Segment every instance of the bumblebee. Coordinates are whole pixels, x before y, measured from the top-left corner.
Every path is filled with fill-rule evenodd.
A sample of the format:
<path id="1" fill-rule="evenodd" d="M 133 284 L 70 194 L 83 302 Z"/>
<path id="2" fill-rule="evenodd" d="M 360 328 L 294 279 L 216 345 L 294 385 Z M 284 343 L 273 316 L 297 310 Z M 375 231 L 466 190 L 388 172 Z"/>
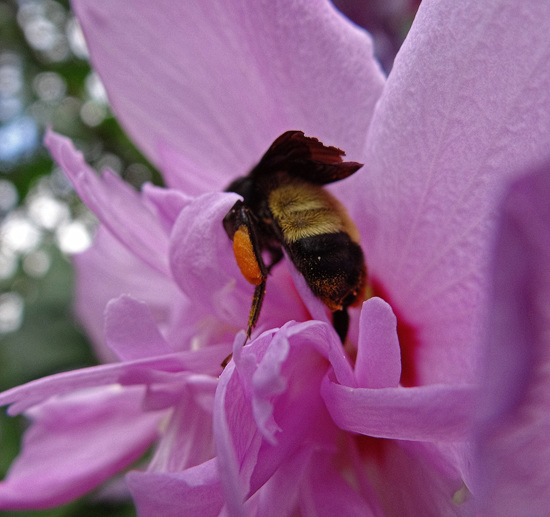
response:
<path id="1" fill-rule="evenodd" d="M 363 167 L 360 163 L 343 161 L 344 152 L 336 147 L 325 146 L 316 138 L 306 137 L 302 131 L 288 131 L 277 138 L 250 173 L 233 181 L 225 191 L 239 193 L 243 199 L 236 202 L 224 218 L 223 225 L 228 236 L 233 242 L 233 249 L 238 266 L 246 280 L 256 286 L 248 321 L 247 340 L 258 320 L 266 289 L 266 281 L 270 271 L 283 257 L 283 249 L 312 291 L 333 313 L 333 325 L 343 343 L 349 327 L 348 307 L 358 304 L 364 299 L 367 275 L 363 252 L 359 244 L 359 235 L 345 208 L 323 185 L 344 179 Z M 264 256 L 270 260 L 267 265 Z"/>

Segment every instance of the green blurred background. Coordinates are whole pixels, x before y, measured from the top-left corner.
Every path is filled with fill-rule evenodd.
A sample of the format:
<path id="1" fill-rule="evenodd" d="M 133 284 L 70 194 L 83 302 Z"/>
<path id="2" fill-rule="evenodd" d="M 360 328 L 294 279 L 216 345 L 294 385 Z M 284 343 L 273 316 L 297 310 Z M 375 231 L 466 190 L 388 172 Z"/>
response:
<path id="1" fill-rule="evenodd" d="M 70 257 L 90 245 L 96 220 L 80 202 L 64 175 L 52 162 L 42 143 L 45 128 L 49 126 L 72 139 L 95 169 L 109 167 L 137 188 L 145 181 L 161 182 L 160 176 L 127 139 L 110 112 L 106 95 L 100 80 L 89 67 L 86 48 L 79 26 L 66 1 L 44 0 L 0 0 L 0 391 L 48 374 L 96 364 L 96 360 L 89 343 L 72 314 L 71 303 L 73 282 Z M 420 0 L 334 0 L 335 4 L 359 24 L 368 28 L 374 36 L 377 54 L 386 71 L 390 69 L 396 52 L 405 36 Z M 135 516 L 133 505 L 121 498 L 116 482 L 62 508 L 32 512 L 5 512 L 0 515 L 32 516 Z M 19 451 L 21 436 L 26 424 L 23 418 L 8 418 L 0 408 L 0 474 L 2 478 Z"/>

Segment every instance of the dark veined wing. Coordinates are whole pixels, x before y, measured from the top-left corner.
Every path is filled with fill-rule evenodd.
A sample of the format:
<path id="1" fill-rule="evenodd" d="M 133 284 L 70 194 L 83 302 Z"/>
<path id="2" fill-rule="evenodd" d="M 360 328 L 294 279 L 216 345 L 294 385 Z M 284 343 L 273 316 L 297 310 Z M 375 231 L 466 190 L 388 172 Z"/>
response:
<path id="1" fill-rule="evenodd" d="M 343 179 L 351 175 L 364 165 L 356 162 L 345 162 L 341 159 L 346 153 L 337 147 L 326 146 L 316 138 L 305 136 L 302 131 L 292 130 L 284 133 L 276 139 L 251 172 L 251 176 L 256 177 L 274 173 L 283 170 L 292 176 L 300 178 L 313 184 L 322 185 Z"/>

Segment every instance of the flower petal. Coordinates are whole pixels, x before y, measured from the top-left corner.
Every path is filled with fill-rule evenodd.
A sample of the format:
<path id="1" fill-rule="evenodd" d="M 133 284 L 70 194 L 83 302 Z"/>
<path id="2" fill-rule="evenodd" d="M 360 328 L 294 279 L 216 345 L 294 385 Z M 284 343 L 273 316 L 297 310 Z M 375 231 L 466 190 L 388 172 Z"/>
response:
<path id="1" fill-rule="evenodd" d="M 73 261 L 76 272 L 75 293 L 75 311 L 87 334 L 91 337 L 100 358 L 104 361 L 111 361 L 115 359 L 113 352 L 106 346 L 104 330 L 104 316 L 107 303 L 125 293 L 145 302 L 151 309 L 160 328 L 164 331 L 170 323 L 173 311 L 178 307 L 178 300 L 183 300 L 184 296 L 171 279 L 152 268 L 134 255 L 124 246 L 104 227 L 99 226 L 93 245 L 82 253 L 73 256 Z"/>
<path id="2" fill-rule="evenodd" d="M 183 208 L 191 202 L 193 198 L 178 190 L 163 188 L 165 187 L 158 187 L 149 183 L 145 183 L 142 188 L 143 198 L 153 205 L 157 211 L 158 215 L 167 231 L 170 232 L 175 221 Z"/>
<path id="3" fill-rule="evenodd" d="M 219 516 L 223 503 L 218 474 L 217 461 L 214 459 L 195 467 L 179 472 L 130 472 L 126 477 L 128 485 L 131 491 L 138 510 L 139 515 L 147 516 L 180 517 L 184 515 L 199 515 L 203 517 Z"/>
<path id="4" fill-rule="evenodd" d="M 365 161 L 369 174 L 360 174 L 364 199 L 361 219 L 355 213 L 361 232 L 371 276 L 380 283 L 395 311 L 417 331 L 420 345 L 416 351 L 416 384 L 444 382 L 468 382 L 473 379 L 475 354 L 480 345 L 483 317 L 479 309 L 484 304 L 491 243 L 496 223 L 496 207 L 506 181 L 526 164 L 545 156 L 550 145 L 550 82 L 550 43 L 544 31 L 531 29 L 550 23 L 550 6 L 549 2 L 502 0 L 482 4 L 476 1 L 426 0 L 421 4 L 410 32 L 398 55 L 375 113 L 369 134 Z"/>
<path id="5" fill-rule="evenodd" d="M 329 321 L 328 311 L 326 307 L 320 299 L 314 295 L 311 289 L 303 276 L 292 263 L 289 267 L 290 274 L 294 285 L 300 296 L 312 319 L 327 322 Z M 284 257 L 289 260 L 287 256 Z"/>
<path id="6" fill-rule="evenodd" d="M 342 429 L 352 432 L 375 437 L 428 442 L 439 441 L 453 441 L 465 439 L 473 410 L 474 392 L 473 388 L 466 386 L 457 386 L 437 385 L 407 388 L 382 388 L 378 389 L 354 388 L 335 383 L 326 377 L 322 385 L 321 391 L 328 409 L 335 423 Z"/>
<path id="7" fill-rule="evenodd" d="M 281 430 L 273 418 L 273 399 L 287 390 L 287 381 L 281 373 L 282 366 L 288 357 L 290 345 L 284 332 L 277 332 L 272 336 L 268 347 L 252 375 L 250 387 L 253 393 L 252 406 L 254 417 L 259 430 L 266 439 L 273 445 L 277 443 L 275 434 Z"/>
<path id="8" fill-rule="evenodd" d="M 264 485 L 250 497 L 246 504 L 249 515 L 253 515 L 265 517 L 276 517 L 284 515 L 293 515 L 297 506 L 298 500 L 302 486 L 298 481 L 302 478 L 307 467 L 311 456 L 311 447 L 297 452 L 286 462 L 282 463 Z M 280 496 L 284 493 L 284 497 Z"/>
<path id="9" fill-rule="evenodd" d="M 298 324 L 289 323 L 286 331 L 290 339 L 297 339 L 297 343 L 306 343 L 313 348 L 322 356 L 328 360 L 336 378 L 339 382 L 348 386 L 355 386 L 355 377 L 348 358 L 340 340 L 330 325 L 316 321 L 310 321 Z"/>
<path id="10" fill-rule="evenodd" d="M 202 463 L 215 456 L 213 437 L 212 421 L 213 399 L 218 380 L 214 377 L 196 374 L 187 377 L 183 390 L 181 386 L 176 395 L 176 400 L 172 408 L 170 419 L 159 441 L 155 454 L 147 468 L 152 472 L 179 472 Z"/>
<path id="11" fill-rule="evenodd" d="M 244 279 L 238 268 L 232 252 L 231 243 L 223 228 L 222 220 L 238 198 L 237 194 L 227 193 L 212 193 L 199 196 L 183 210 L 174 225 L 170 240 L 170 263 L 174 279 L 183 292 L 197 304 L 207 307 L 209 311 L 228 323 L 242 322 L 241 326 L 245 324 L 249 305 L 252 298 L 252 289 Z M 239 288 L 235 289 L 235 283 Z"/>
<path id="12" fill-rule="evenodd" d="M 221 190 L 233 176 L 245 173 L 279 134 L 289 129 L 299 129 L 343 148 L 356 157 L 361 152 L 373 108 L 382 88 L 383 76 L 373 57 L 370 37 L 346 19 L 326 0 L 245 2 L 237 0 L 210 2 L 208 9 L 196 2 L 175 3 L 167 1 L 152 8 L 146 0 L 135 1 L 130 9 L 125 1 L 94 1 L 79 0 L 72 3 L 84 31 L 94 67 L 102 78 L 116 114 L 140 147 L 164 172 L 169 185 L 183 189 L 189 186 L 185 176 L 208 178 L 199 189 Z M 183 158 L 176 160 L 168 155 L 180 154 Z"/>
<path id="13" fill-rule="evenodd" d="M 235 362 L 230 362 L 221 375 L 215 397 L 213 417 L 213 426 L 222 492 L 225 500 L 229 515 L 234 516 L 244 515 L 244 499 L 249 487 L 249 481 L 251 473 L 256 462 L 257 452 L 261 443 L 261 437 L 252 424 L 251 410 L 245 398 L 237 375 L 234 375 L 235 369 Z"/>
<path id="14" fill-rule="evenodd" d="M 108 345 L 116 354 L 121 361 L 128 361 L 168 354 L 173 351 L 161 335 L 149 309 L 145 303 L 136 300 L 128 296 L 124 295 L 109 302 L 106 309 L 105 318 L 105 332 Z"/>
<path id="15" fill-rule="evenodd" d="M 229 364 L 233 369 L 224 371 L 217 391 L 214 415 L 214 429 L 223 485 L 233 498 L 240 494 L 239 499 L 231 503 L 236 512 L 250 504 L 254 494 L 270 481 L 271 477 L 302 449 L 332 448 L 338 430 L 329 417 L 319 393 L 319 387 L 323 376 L 330 366 L 326 358 L 328 344 L 318 345 L 324 340 L 336 342 L 341 350 L 341 344 L 328 325 L 312 321 L 300 324 L 290 323 L 278 330 L 267 332 L 252 341 L 235 355 L 235 361 Z M 244 496 L 252 497 L 244 504 Z M 349 376 L 353 381 L 353 375 L 350 370 Z"/>
<path id="16" fill-rule="evenodd" d="M 146 263 L 161 273 L 169 274 L 167 259 L 168 253 L 168 235 L 155 216 L 143 203 L 138 193 L 109 170 L 104 171 L 101 179 L 85 162 L 81 153 L 76 150 L 69 139 L 48 130 L 44 140 L 54 159 L 62 168 L 69 178 L 80 197 L 110 231 L 132 252 Z"/>
<path id="17" fill-rule="evenodd" d="M 362 459 L 365 471 L 375 473 L 372 477 L 372 483 L 383 512 L 376 515 L 385 516 L 414 517 L 421 516 L 470 517 L 477 515 L 474 511 L 472 497 L 453 464 L 432 444 L 427 443 L 390 440 L 374 440 L 362 445 Z"/>
<path id="18" fill-rule="evenodd" d="M 181 352 L 168 355 L 149 358 L 120 363 L 107 364 L 60 373 L 36 380 L 0 393 L 0 405 L 11 404 L 8 413 L 14 415 L 48 399 L 49 397 L 87 388 L 118 383 L 126 385 L 139 384 L 150 384 L 156 382 L 167 382 L 166 374 L 173 373 L 177 374 L 186 371 L 209 374 L 215 376 L 219 374 L 221 361 L 227 354 L 227 345 L 216 345 L 189 352 Z"/>
<path id="19" fill-rule="evenodd" d="M 336 515 L 343 515 L 351 517 L 369 517 L 382 516 L 381 512 L 375 514 L 361 495 L 351 487 L 337 469 L 332 452 L 328 454 L 323 451 L 313 455 L 304 484 L 301 488 L 300 495 L 300 515 L 315 517 L 330 517 Z M 372 501 L 372 505 L 376 505 L 376 501 Z"/>
<path id="20" fill-rule="evenodd" d="M 355 366 L 355 375 L 359 387 L 372 388 L 396 387 L 399 383 L 401 372 L 401 361 L 399 343 L 397 333 L 397 321 L 390 306 L 380 298 L 374 297 L 364 302 L 361 313 L 359 341 Z"/>
<path id="21" fill-rule="evenodd" d="M 24 435 L 21 453 L 12 465 L 6 479 L 0 483 L 0 507 L 4 509 L 18 509 L 41 508 L 65 503 L 87 492 L 138 458 L 157 435 L 157 427 L 163 413 L 144 413 L 141 407 L 144 390 L 137 388 L 102 388 L 50 400 L 32 409 L 29 413 L 33 422 Z"/>
<path id="22" fill-rule="evenodd" d="M 550 218 L 550 161 L 545 166 L 515 183 L 506 199 L 495 251 L 494 287 L 489 322 L 489 340 L 482 371 L 480 415 L 477 430 L 477 442 L 479 446 L 478 480 L 480 487 L 481 514 L 489 516 L 531 516 L 546 515 L 550 506 L 550 449 L 549 445 L 550 427 L 550 277 L 550 231 L 548 225 Z"/>

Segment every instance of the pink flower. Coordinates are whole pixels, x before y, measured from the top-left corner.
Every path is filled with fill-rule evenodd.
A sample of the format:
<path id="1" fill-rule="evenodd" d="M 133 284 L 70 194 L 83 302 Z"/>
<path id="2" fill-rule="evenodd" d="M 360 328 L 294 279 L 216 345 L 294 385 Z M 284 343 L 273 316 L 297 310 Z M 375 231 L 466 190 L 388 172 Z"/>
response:
<path id="1" fill-rule="evenodd" d="M 141 515 L 375 515 L 470 515 L 480 507 L 486 515 L 542 514 L 550 506 L 545 463 L 535 453 L 547 449 L 548 347 L 548 235 L 545 229 L 548 170 L 515 186 L 506 202 L 500 233 L 498 213 L 509 182 L 548 156 L 550 140 L 550 52 L 543 21 L 550 21 L 550 8 L 541 2 L 501 0 L 488 4 L 425 0 L 386 82 L 371 56 L 369 36 L 346 21 L 325 1 L 236 2 L 158 4 L 78 1 L 74 5 L 87 37 L 93 62 L 102 77 L 119 120 L 165 176 L 167 188 L 146 187 L 139 195 L 108 171 L 99 179 L 65 138 L 49 132 L 46 143 L 82 198 L 103 222 L 94 247 L 77 259 L 79 314 L 104 357 L 117 362 L 35 381 L 0 395 L 12 414 L 23 411 L 33 420 L 20 455 L 0 489 L 0 508 L 38 508 L 62 503 L 91 489 L 131 463 L 154 442 L 154 456 L 147 467 L 127 474 L 128 485 Z M 220 221 L 238 196 L 220 192 L 233 177 L 246 173 L 277 135 L 294 128 L 346 150 L 349 159 L 366 163 L 364 170 L 334 186 L 360 230 L 375 295 L 352 315 L 351 350 L 343 350 L 324 311 L 286 262 L 274 270 L 256 332 L 247 346 L 241 347 L 252 291 L 239 272 Z M 222 371 L 219 363 L 232 349 L 235 359 Z M 538 460 L 532 472 L 522 458 Z M 523 234 L 528 248 L 518 252 Z"/>

